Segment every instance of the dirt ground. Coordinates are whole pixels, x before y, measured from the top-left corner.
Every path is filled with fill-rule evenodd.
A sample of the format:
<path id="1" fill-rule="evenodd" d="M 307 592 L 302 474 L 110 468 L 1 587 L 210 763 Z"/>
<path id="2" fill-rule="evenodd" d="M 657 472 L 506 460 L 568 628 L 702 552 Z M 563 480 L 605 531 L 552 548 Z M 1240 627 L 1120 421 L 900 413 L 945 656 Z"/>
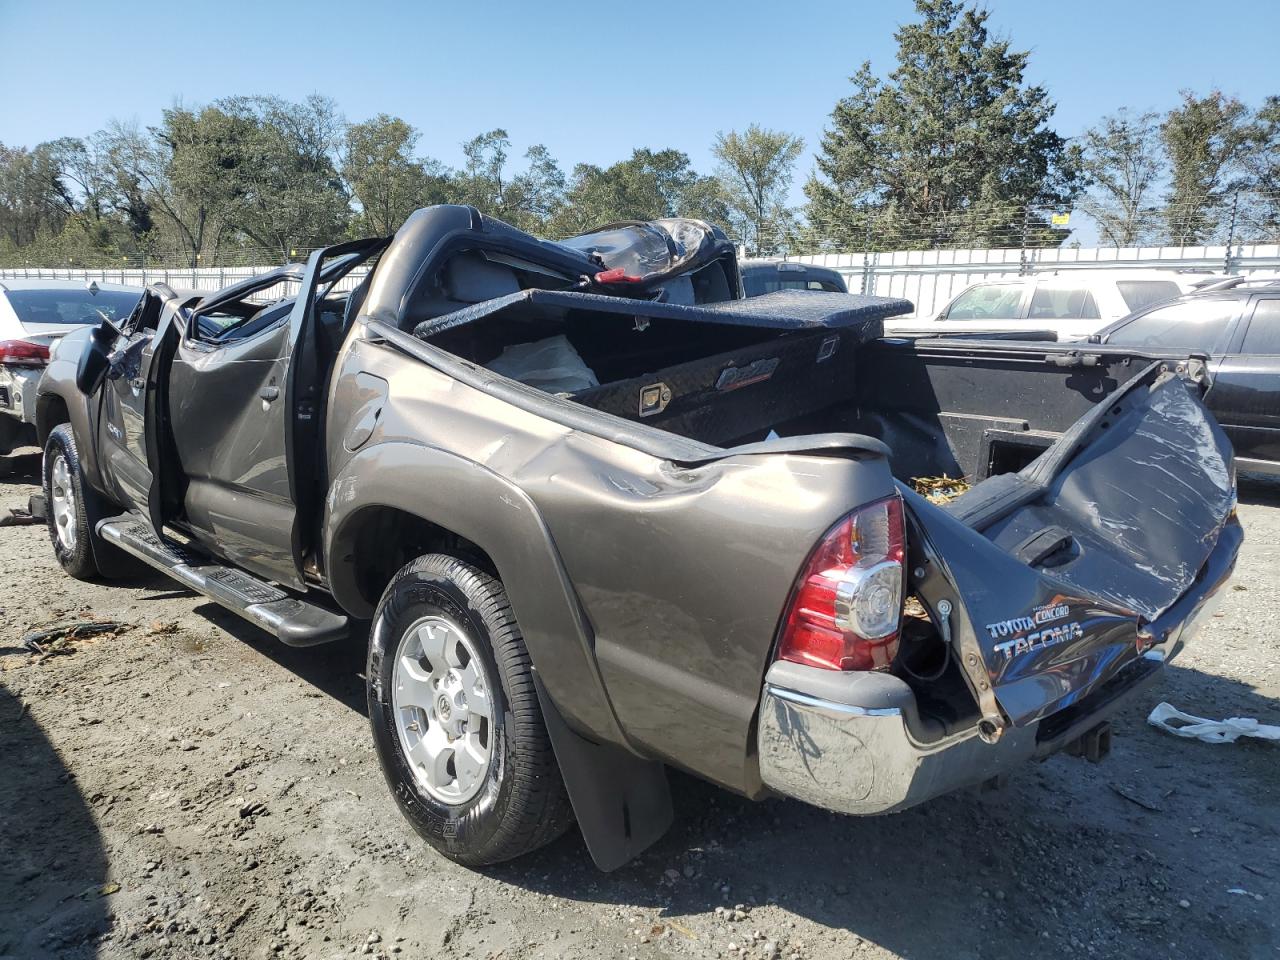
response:
<path id="1" fill-rule="evenodd" d="M 1032 957 L 1280 957 L 1280 744 L 1210 745 L 1180 740 L 1145 725 L 1145 714 L 1162 698 L 1203 717 L 1247 716 L 1280 724 L 1280 488 L 1252 484 L 1241 491 L 1247 546 L 1215 620 L 1159 687 L 1117 718 L 1113 755 L 1100 766 L 1059 756 L 1020 771 L 1003 791 L 951 795 L 894 817 L 869 819 L 835 817 L 790 801 L 748 802 L 686 777 L 673 776 L 678 822 L 647 856 L 611 875 L 595 871 L 576 832 L 529 859 L 477 873 L 436 856 L 399 817 L 377 767 L 364 710 L 362 639 L 334 648 L 294 650 L 160 577 L 115 584 L 81 584 L 57 568 L 43 527 L 0 527 L 0 879 L 0 958 L 549 957 L 1023 958 Z M 38 660 L 19 643 L 26 631 L 77 619 L 117 619 L 130 627 Z M 0 457 L 0 516 L 35 492 L 38 456 Z"/>

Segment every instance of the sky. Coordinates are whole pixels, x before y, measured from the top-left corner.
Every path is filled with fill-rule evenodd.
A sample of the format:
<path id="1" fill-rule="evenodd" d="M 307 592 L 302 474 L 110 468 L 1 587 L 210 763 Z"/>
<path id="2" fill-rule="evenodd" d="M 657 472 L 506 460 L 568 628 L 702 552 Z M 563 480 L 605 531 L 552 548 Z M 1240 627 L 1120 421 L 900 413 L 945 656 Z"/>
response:
<path id="1" fill-rule="evenodd" d="M 716 133 L 757 123 L 803 136 L 806 145 L 793 192 L 797 201 L 833 105 L 852 90 L 848 79 L 866 59 L 880 76 L 894 69 L 894 29 L 914 16 L 911 0 L 779 2 L 603 4 L 477 0 L 462 3 L 292 0 L 85 3 L 56 0 L 0 0 L 0 143 L 28 146 L 63 135 L 88 135 L 113 118 L 153 125 L 173 102 L 196 106 L 226 95 L 267 93 L 297 100 L 315 92 L 331 96 L 351 122 L 383 112 L 404 118 L 422 131 L 419 152 L 459 166 L 462 140 L 497 126 L 509 131 L 516 151 L 544 142 L 568 173 L 577 161 L 609 165 L 639 147 L 683 149 L 702 173 L 715 167 L 710 147 Z M 1076 136 L 1101 116 L 1123 107 L 1164 110 L 1177 103 L 1179 89 L 1221 89 L 1256 107 L 1267 93 L 1280 93 L 1280 0 L 1236 0 L 1224 6 L 1181 0 L 988 0 L 989 28 L 1032 53 L 1026 80 L 1047 86 L 1058 105 L 1053 126 L 1064 136 Z"/>

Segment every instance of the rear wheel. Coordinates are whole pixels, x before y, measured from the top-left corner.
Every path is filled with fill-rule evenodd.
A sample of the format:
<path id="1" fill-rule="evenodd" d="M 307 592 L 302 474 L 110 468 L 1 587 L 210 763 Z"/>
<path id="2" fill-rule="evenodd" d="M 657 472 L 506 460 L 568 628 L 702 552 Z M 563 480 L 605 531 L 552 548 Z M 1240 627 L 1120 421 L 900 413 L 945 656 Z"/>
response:
<path id="1" fill-rule="evenodd" d="M 426 840 L 451 859 L 473 867 L 503 861 L 531 851 L 560 835 L 573 820 L 534 688 L 530 660 L 501 583 L 470 564 L 446 555 L 427 555 L 403 567 L 387 589 L 376 612 L 371 635 L 367 676 L 370 718 L 381 765 L 403 814 Z"/>
<path id="2" fill-rule="evenodd" d="M 60 564 L 67 573 L 79 579 L 91 579 L 100 573 L 94 555 L 94 526 L 99 518 L 93 515 L 83 479 L 73 430 L 69 424 L 62 424 L 51 432 L 45 446 L 42 469 L 44 494 L 46 501 L 46 520 L 54 552 Z"/>

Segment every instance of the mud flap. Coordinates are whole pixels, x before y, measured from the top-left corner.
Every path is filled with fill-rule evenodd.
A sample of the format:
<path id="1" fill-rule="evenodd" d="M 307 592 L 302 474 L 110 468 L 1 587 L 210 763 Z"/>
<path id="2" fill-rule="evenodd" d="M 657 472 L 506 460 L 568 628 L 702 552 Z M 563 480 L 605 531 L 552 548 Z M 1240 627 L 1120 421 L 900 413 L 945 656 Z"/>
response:
<path id="1" fill-rule="evenodd" d="M 618 746 L 590 741 L 568 727 L 534 669 L 534 681 L 546 725 L 575 815 L 591 857 L 599 869 L 608 872 L 621 867 L 662 837 L 673 822 L 673 806 L 664 766 L 658 762 L 643 759 Z"/>
<path id="2" fill-rule="evenodd" d="M 1075 425 L 1023 472 L 988 479 L 943 508 L 903 489 L 928 572 L 921 581 L 944 582 L 956 592 L 949 600 L 962 611 L 955 639 L 962 668 L 981 706 L 988 733 L 998 736 L 1003 724 L 1024 725 L 1071 706 L 1186 624 L 1168 622 L 1184 596 L 1193 593 L 1218 542 L 1239 546 L 1230 442 L 1200 401 L 1200 385 L 1185 372 L 1154 363 Z"/>

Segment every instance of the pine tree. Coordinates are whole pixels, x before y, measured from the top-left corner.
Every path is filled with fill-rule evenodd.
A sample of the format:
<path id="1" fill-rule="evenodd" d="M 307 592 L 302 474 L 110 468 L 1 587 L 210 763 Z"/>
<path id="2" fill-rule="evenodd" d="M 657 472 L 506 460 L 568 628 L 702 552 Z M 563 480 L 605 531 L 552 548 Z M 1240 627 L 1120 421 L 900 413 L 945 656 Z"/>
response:
<path id="1" fill-rule="evenodd" d="M 1055 107 L 1044 88 L 1023 83 L 1028 53 L 1011 51 L 1009 41 L 991 38 L 986 25 L 988 13 L 952 0 L 916 0 L 920 20 L 903 26 L 896 32 L 898 66 L 885 81 L 876 77 L 866 62 L 852 79 L 855 91 L 836 105 L 817 158 L 817 172 L 805 186 L 811 231 L 841 246 L 862 245 L 868 226 L 876 248 L 926 248 L 944 246 L 1018 246 L 1025 235 L 1031 244 L 1057 244 L 1063 237 L 1039 216 L 1024 219 L 1023 206 L 1034 203 L 1049 209 L 1068 206 L 1080 188 L 1077 151 L 1048 126 Z"/>

